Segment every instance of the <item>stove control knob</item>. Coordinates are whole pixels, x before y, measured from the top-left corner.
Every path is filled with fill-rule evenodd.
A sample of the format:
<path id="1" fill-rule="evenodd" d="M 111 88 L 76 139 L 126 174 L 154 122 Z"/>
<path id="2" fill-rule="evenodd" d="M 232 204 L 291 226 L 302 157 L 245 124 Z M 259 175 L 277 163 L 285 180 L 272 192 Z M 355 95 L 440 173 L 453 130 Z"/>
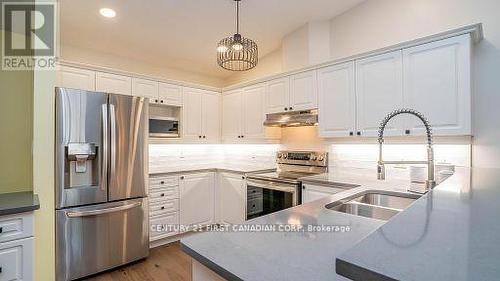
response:
<path id="1" fill-rule="evenodd" d="M 317 160 L 317 156 L 316 155 L 312 155 L 310 159 L 313 161 L 316 161 Z"/>
<path id="2" fill-rule="evenodd" d="M 282 158 L 283 154 L 282 156 L 282 153 L 278 153 L 277 156 L 277 158 L 280 158 L 278 159 Z"/>
<path id="3" fill-rule="evenodd" d="M 287 154 L 283 154 L 283 158 L 286 159 L 287 159 Z"/>
<path id="4" fill-rule="evenodd" d="M 323 161 L 324 160 L 324 156 L 322 155 L 321 155 L 318 157 L 318 161 Z"/>

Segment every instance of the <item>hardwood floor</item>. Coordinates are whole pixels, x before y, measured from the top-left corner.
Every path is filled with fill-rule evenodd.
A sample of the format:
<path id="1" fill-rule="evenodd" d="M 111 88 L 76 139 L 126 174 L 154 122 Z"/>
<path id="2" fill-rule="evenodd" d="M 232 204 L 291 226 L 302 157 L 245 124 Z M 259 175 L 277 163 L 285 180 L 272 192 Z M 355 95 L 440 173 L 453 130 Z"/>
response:
<path id="1" fill-rule="evenodd" d="M 152 249 L 151 248 L 149 257 L 145 260 L 110 271 L 109 271 L 85 280 L 96 281 L 191 281 L 191 258 L 182 251 L 178 242 L 170 244 Z"/>

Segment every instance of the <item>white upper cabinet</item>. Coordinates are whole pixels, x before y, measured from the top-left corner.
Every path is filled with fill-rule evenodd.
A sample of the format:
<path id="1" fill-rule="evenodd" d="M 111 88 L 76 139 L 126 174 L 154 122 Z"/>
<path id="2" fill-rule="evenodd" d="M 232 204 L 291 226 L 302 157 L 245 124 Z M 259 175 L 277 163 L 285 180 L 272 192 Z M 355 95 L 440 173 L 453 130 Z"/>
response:
<path id="1" fill-rule="evenodd" d="M 285 77 L 283 78 L 277 79 L 270 81 L 266 83 L 266 102 L 267 106 L 266 109 L 266 113 L 276 113 L 280 112 L 287 111 L 289 106 L 289 77 Z"/>
<path id="2" fill-rule="evenodd" d="M 404 97 L 406 106 L 418 110 L 428 118 L 436 135 L 471 135 L 471 76 L 470 72 L 471 50 L 471 39 L 469 34 L 425 44 L 403 50 L 404 79 Z M 424 133 L 422 123 L 414 118 L 408 120 L 406 128 L 411 135 L 419 135 Z"/>
<path id="3" fill-rule="evenodd" d="M 264 106 L 265 98 L 265 85 L 261 84 L 255 86 L 249 87 L 244 89 L 242 94 L 243 120 L 242 134 L 242 138 L 260 138 L 265 137 L 265 127 L 262 125 L 265 120 Z"/>
<path id="4" fill-rule="evenodd" d="M 190 88 L 183 88 L 183 138 L 187 140 L 194 140 L 202 142 L 215 142 L 219 140 L 220 126 L 220 98 L 219 93 Z"/>
<path id="5" fill-rule="evenodd" d="M 403 107 L 402 64 L 402 54 L 400 50 L 363 59 L 356 61 L 356 83 L 357 105 L 357 135 L 366 136 L 377 136 L 380 123 L 386 115 L 392 111 Z M 395 135 L 401 135 L 403 131 L 403 122 L 401 118 L 397 117 L 388 124 L 384 133 L 386 136 Z"/>
<path id="6" fill-rule="evenodd" d="M 59 87 L 78 89 L 90 91 L 96 91 L 96 75 L 95 71 L 65 66 L 61 66 L 57 74 L 57 78 L 56 85 Z"/>
<path id="7" fill-rule="evenodd" d="M 136 78 L 132 78 L 132 95 L 134 96 L 145 97 L 149 98 L 149 102 L 152 103 L 157 103 L 158 101 L 158 82 L 150 80 Z"/>
<path id="8" fill-rule="evenodd" d="M 103 92 L 117 94 L 128 95 L 132 95 L 132 78 L 127 76 L 118 75 L 109 73 L 97 72 L 96 77 L 96 90 L 99 92 Z"/>
<path id="9" fill-rule="evenodd" d="M 289 106 L 288 110 L 292 110 L 293 111 L 311 109 L 317 108 L 317 74 L 315 70 L 297 74 L 290 76 L 290 97 Z"/>
<path id="10" fill-rule="evenodd" d="M 159 94 L 158 99 L 161 104 L 180 106 L 182 105 L 182 87 L 177 85 L 169 84 L 160 82 L 159 85 Z"/>
<path id="11" fill-rule="evenodd" d="M 235 140 L 240 139 L 242 134 L 241 129 L 242 117 L 243 115 L 241 111 L 242 105 L 242 90 L 237 90 L 223 94 L 222 101 L 222 137 L 226 140 Z"/>
<path id="12" fill-rule="evenodd" d="M 219 140 L 220 130 L 220 93 L 214 92 L 207 92 L 202 95 L 202 136 L 203 140 L 210 142 L 216 142 Z"/>
<path id="13" fill-rule="evenodd" d="M 182 122 L 183 130 L 183 138 L 192 140 L 197 139 L 202 139 L 202 94 L 200 90 L 188 88 L 183 88 L 183 99 L 184 103 L 183 110 L 183 118 Z"/>
<path id="14" fill-rule="evenodd" d="M 354 67 L 354 61 L 324 68 L 318 70 L 319 106 L 319 133 L 321 137 L 341 137 L 352 136 L 356 129 L 355 117 L 356 107 Z"/>

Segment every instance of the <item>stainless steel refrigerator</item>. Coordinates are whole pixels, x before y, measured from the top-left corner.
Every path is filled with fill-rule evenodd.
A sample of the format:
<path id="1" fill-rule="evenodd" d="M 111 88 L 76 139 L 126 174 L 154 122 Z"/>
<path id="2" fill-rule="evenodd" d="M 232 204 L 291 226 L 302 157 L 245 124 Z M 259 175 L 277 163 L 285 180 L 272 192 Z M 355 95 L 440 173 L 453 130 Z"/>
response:
<path id="1" fill-rule="evenodd" d="M 56 226 L 56 270 L 57 280 L 72 280 L 90 275 L 130 262 L 144 258 L 148 255 L 148 238 L 147 163 L 148 100 L 144 98 L 61 88 L 56 88 L 55 180 Z"/>

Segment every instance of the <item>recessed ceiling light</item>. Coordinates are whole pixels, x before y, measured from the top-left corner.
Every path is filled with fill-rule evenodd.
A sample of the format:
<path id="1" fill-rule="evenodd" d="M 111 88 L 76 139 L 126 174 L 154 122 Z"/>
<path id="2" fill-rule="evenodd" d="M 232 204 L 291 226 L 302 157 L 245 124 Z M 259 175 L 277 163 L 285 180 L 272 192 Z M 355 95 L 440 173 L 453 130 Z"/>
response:
<path id="1" fill-rule="evenodd" d="M 108 8 L 101 8 L 100 10 L 100 14 L 105 17 L 110 18 L 112 18 L 116 16 L 116 12 L 112 9 Z"/>

